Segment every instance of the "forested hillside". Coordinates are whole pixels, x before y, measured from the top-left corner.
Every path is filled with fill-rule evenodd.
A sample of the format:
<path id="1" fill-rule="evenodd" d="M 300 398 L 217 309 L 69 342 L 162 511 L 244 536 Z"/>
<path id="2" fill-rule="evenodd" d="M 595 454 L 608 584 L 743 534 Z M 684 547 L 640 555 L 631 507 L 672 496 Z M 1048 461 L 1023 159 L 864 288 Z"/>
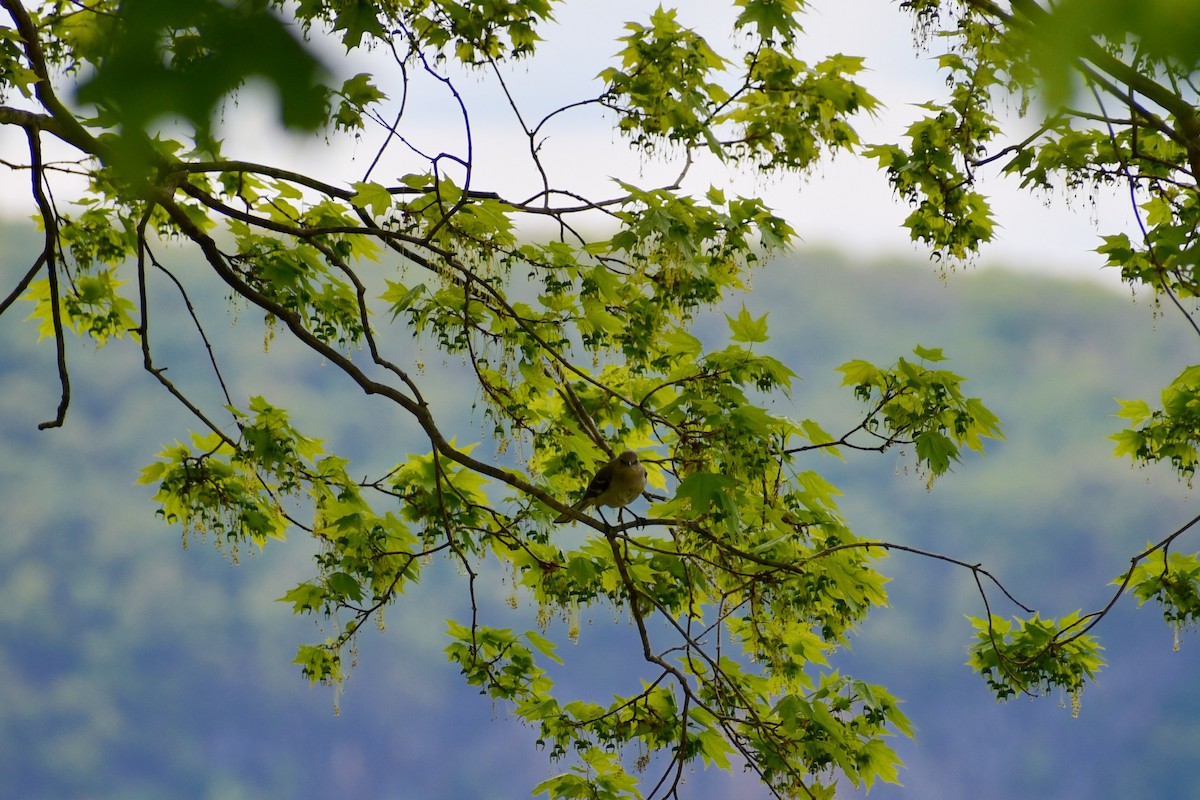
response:
<path id="1" fill-rule="evenodd" d="M 298 539 L 260 554 L 242 552 L 235 567 L 199 536 L 187 540 L 154 517 L 149 488 L 134 485 L 140 469 L 187 426 L 187 418 L 163 392 L 153 404 L 132 390 L 150 386 L 135 345 L 123 340 L 73 364 L 73 406 L 65 429 L 37 432 L 58 399 L 52 346 L 11 314 L 0 321 L 0 616 L 0 795 L 17 798 L 127 798 L 196 797 L 521 798 L 546 773 L 526 730 L 506 718 L 505 709 L 466 687 L 442 654 L 445 620 L 425 601 L 447 590 L 429 577 L 388 614 L 386 632 L 365 637 L 344 692 L 310 687 L 289 660 L 313 630 L 274 599 L 310 574 L 310 544 Z M 783 412 L 853 423 L 860 410 L 832 368 L 852 358 L 893 359 L 919 345 L 944 348 L 948 363 L 1002 417 L 1006 438 L 927 488 L 904 454 L 824 466 L 844 493 L 842 508 L 860 534 L 983 563 L 1023 602 L 1050 616 L 1103 607 L 1128 559 L 1147 540 L 1160 538 L 1196 514 L 1187 489 L 1164 472 L 1137 471 L 1110 456 L 1116 395 L 1163 385 L 1186 363 L 1194 341 L 1178 319 L 1101 287 L 991 271 L 939 275 L 927 264 L 848 265 L 829 254 L 803 253 L 771 263 L 743 301 L 754 315 L 769 313 L 772 349 L 803 376 L 797 395 L 776 401 Z M 916 743 L 899 742 L 905 787 L 876 786 L 871 798 L 1108 798 L 1198 796 L 1194 754 L 1200 743 L 1200 700 L 1191 692 L 1200 644 L 1185 633 L 1178 653 L 1153 607 L 1136 610 L 1128 597 L 1100 630 L 1109 664 L 1083 698 L 1078 720 L 1058 697 L 1000 705 L 963 664 L 971 632 L 964 616 L 984 614 L 971 574 L 943 562 L 897 553 L 885 565 L 893 607 L 875 614 L 845 669 L 892 688 L 918 729 Z M 364 474 L 423 446 L 413 431 L 376 415 L 337 374 L 294 361 L 252 314 L 231 318 L 215 307 L 206 312 L 236 394 L 239 374 L 266 374 L 305 432 L 352 448 Z M 634 634 L 623 620 L 595 613 L 578 621 L 583 630 L 559 680 L 586 688 L 589 670 L 617 671 L 605 643 Z M 762 796 L 754 782 L 709 772 L 689 776 L 688 797 Z M 157 322 L 168 366 L 200 350 L 179 319 Z M 480 599 L 498 606 L 514 601 L 513 628 L 530 627 L 536 612 L 516 592 Z M 424 368 L 451 393 L 458 365 L 433 355 Z M 6 270 L 25 239 L 11 232 L 0 239 Z"/>

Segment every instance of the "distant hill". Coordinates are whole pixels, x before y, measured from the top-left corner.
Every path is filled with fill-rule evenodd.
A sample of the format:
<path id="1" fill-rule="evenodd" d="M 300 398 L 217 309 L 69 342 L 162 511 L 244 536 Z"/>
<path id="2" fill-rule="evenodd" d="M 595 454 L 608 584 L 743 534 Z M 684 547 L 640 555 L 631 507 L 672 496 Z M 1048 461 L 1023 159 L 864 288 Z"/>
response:
<path id="1" fill-rule="evenodd" d="M 154 519 L 149 490 L 132 482 L 162 444 L 183 436 L 190 422 L 140 369 L 140 356 L 130 342 L 70 348 L 75 402 L 65 429 L 38 433 L 35 423 L 52 416 L 57 394 L 52 349 L 16 311 L 0 321 L 0 710 L 0 795 L 17 798 L 521 798 L 552 769 L 532 746 L 533 736 L 463 684 L 442 655 L 445 608 L 463 603 L 452 582 L 429 579 L 387 615 L 387 631 L 365 636 L 354 673 L 341 695 L 309 687 L 290 663 L 296 643 L 314 638 L 314 629 L 271 600 L 311 573 L 308 543 L 298 539 L 232 566 L 199 540 L 181 549 L 178 533 Z M 858 356 L 887 362 L 919 345 L 943 347 L 954 370 L 1001 416 L 1007 437 L 927 490 L 900 453 L 812 459 L 844 491 L 843 510 L 859 533 L 939 551 L 988 566 L 1022 600 L 1051 615 L 1102 606 L 1131 553 L 1196 514 L 1185 487 L 1159 471 L 1139 472 L 1110 458 L 1116 396 L 1149 398 L 1191 359 L 1194 342 L 1176 319 L 1101 287 L 996 271 L 955 273 L 942 280 L 928 264 L 847 264 L 828 253 L 804 253 L 771 264 L 742 303 L 770 317 L 770 349 L 804 377 L 784 414 L 820 419 L 833 432 L 859 412 L 832 368 Z M 1136 611 L 1128 599 L 1100 630 L 1110 662 L 1074 721 L 1056 698 L 998 705 L 963 665 L 970 630 L 963 615 L 983 613 L 971 576 L 939 563 L 898 555 L 886 561 L 893 607 L 873 616 L 838 667 L 895 690 L 919 730 L 916 744 L 900 743 L 906 788 L 875 787 L 871 798 L 1106 798 L 1199 796 L 1200 699 L 1193 690 L 1200 643 L 1185 637 L 1180 653 L 1152 607 Z M 400 419 L 340 412 L 363 403 L 339 377 L 278 341 L 265 352 L 261 323 L 249 310 L 231 316 L 218 303 L 203 306 L 235 388 L 265 381 L 267 395 L 294 409 L 301 428 L 353 450 L 362 465 L 385 465 L 421 443 Z M 609 670 L 632 651 L 615 649 L 630 633 L 604 609 L 589 613 L 574 664 Z M 202 385 L 197 346 L 168 319 L 152 322 L 172 377 Z M 762 797 L 747 778 L 698 773 L 687 777 L 689 798 Z M 37 237 L 7 229 L 0 238 L 3 274 L 18 275 Z M 460 440 L 486 435 L 467 404 L 461 412 Z M 426 380 L 450 388 L 456 364 L 434 364 Z M 589 676 L 579 671 L 563 678 L 585 687 Z M 529 624 L 530 609 L 520 609 L 512 625 Z M 701 330 L 717 336 L 717 319 L 700 322 Z"/>

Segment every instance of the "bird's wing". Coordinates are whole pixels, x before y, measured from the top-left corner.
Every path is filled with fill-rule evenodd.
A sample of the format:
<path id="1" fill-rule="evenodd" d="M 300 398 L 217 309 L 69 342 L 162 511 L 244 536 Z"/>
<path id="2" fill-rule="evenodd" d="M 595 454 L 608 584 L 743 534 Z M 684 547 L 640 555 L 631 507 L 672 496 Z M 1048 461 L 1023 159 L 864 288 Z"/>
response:
<path id="1" fill-rule="evenodd" d="M 614 470 L 612 463 L 610 462 L 599 469 L 588 485 L 583 496 L 571 506 L 575 510 L 582 510 L 611 487 Z M 554 521 L 561 524 L 571 519 L 570 515 L 563 513 Z"/>
<path id="2" fill-rule="evenodd" d="M 608 490 L 612 482 L 614 470 L 613 465 L 609 463 L 599 469 L 587 487 L 583 499 L 588 500 L 598 497 Z"/>

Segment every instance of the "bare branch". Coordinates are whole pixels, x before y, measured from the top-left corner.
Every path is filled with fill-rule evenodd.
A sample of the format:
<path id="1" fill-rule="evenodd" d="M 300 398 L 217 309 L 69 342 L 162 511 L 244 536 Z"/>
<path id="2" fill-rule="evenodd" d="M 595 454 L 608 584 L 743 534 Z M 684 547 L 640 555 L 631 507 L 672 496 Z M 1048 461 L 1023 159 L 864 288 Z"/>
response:
<path id="1" fill-rule="evenodd" d="M 49 288 L 51 317 L 56 346 L 56 360 L 61 392 L 59 404 L 54 419 L 38 424 L 39 431 L 60 426 L 64 423 L 71 396 L 70 383 L 66 360 L 65 343 L 57 268 L 58 244 L 58 233 L 57 218 L 47 198 L 42 185 L 43 177 L 42 155 L 38 129 L 26 128 L 31 161 L 31 188 L 41 216 L 44 231 L 43 250 L 37 262 L 45 264 Z M 27 273 L 25 280 L 27 284 L 33 273 Z"/>

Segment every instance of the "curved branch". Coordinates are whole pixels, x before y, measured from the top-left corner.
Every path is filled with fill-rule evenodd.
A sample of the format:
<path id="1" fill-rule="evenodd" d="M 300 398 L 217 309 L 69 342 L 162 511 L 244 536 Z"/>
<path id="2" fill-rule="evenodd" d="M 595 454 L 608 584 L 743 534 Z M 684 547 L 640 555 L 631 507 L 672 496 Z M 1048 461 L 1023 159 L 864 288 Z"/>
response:
<path id="1" fill-rule="evenodd" d="M 48 67 L 37 30 L 22 0 L 0 0 L 0 4 L 10 15 L 22 40 L 25 53 L 31 69 L 38 79 L 34 84 L 34 95 L 49 113 L 54 122 L 53 127 L 44 123 L 39 125 L 82 150 L 93 154 L 108 153 L 107 149 L 80 124 L 76 118 L 62 103 L 53 90 Z M 28 121 L 44 119 L 38 115 L 29 115 Z"/>
<path id="2" fill-rule="evenodd" d="M 400 372 L 401 377 L 415 395 L 411 397 L 391 386 L 371 379 L 362 369 L 341 352 L 321 340 L 305 327 L 298 315 L 244 283 L 230 267 L 215 241 L 197 225 L 166 190 L 157 190 L 156 202 L 166 210 L 172 220 L 186 236 L 196 244 L 218 276 L 239 294 L 282 321 L 300 341 L 335 365 L 368 395 L 380 395 L 393 401 L 411 415 L 425 432 L 436 451 L 467 468 L 501 482 L 540 501 L 559 513 L 568 512 L 570 507 L 540 487 L 533 484 L 516 474 L 476 459 L 452 446 L 441 432 L 426 401 L 416 391 L 416 387 L 407 374 Z M 588 518 L 584 521 L 596 530 L 604 530 L 601 521 Z"/>
<path id="3" fill-rule="evenodd" d="M 14 288 L 0 303 L 0 315 L 3 315 L 8 308 L 26 291 L 39 271 L 45 266 L 46 260 L 45 249 L 35 260 L 33 264 L 23 277 L 18 281 Z"/>
<path id="4" fill-rule="evenodd" d="M 56 346 L 56 362 L 60 385 L 60 401 L 54 418 L 38 424 L 39 430 L 63 426 L 71 395 L 65 348 L 65 338 L 61 313 L 60 290 L 57 271 L 58 235 L 57 219 L 43 189 L 43 163 L 39 133 L 36 129 L 26 128 L 31 160 L 31 187 L 42 221 L 44 232 L 43 251 L 37 262 L 45 264 L 49 289 L 51 317 Z M 31 278 L 33 273 L 27 273 L 25 282 Z"/>
<path id="5" fill-rule="evenodd" d="M 140 310 L 140 321 L 136 330 L 143 354 L 143 368 L 151 375 L 173 396 L 210 430 L 228 444 L 236 448 L 236 441 L 227 434 L 197 406 L 183 394 L 175 384 L 165 376 L 166 368 L 158 367 L 154 364 L 151 352 L 149 324 L 149 308 L 145 264 L 148 252 L 145 231 L 154 207 L 149 205 L 137 224 L 138 249 L 137 260 L 137 276 Z M 189 311 L 200 331 L 214 368 L 217 369 L 211 346 L 181 285 L 168 271 L 162 270 L 174 281 L 183 295 Z M 227 402 L 233 405 L 218 368 L 217 375 Z"/>
<path id="6" fill-rule="evenodd" d="M 1083 636 L 1097 625 L 1109 613 L 1126 590 L 1132 578 L 1134 568 L 1141 562 L 1156 552 L 1161 550 L 1165 551 L 1176 539 L 1200 522 L 1200 515 L 1197 515 L 1164 539 L 1131 558 L 1130 567 L 1111 598 L 1103 608 L 1082 616 L 1074 625 L 1084 627 L 1060 641 L 1068 642 Z M 1059 637 L 1068 632 L 1069 628 L 1059 632 Z"/>

